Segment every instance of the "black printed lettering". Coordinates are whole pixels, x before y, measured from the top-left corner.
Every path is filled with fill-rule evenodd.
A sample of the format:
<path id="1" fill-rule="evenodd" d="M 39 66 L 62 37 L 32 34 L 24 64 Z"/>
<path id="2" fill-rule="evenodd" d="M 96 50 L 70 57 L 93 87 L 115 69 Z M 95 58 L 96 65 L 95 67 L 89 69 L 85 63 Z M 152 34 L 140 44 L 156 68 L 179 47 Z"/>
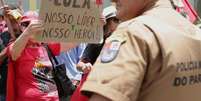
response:
<path id="1" fill-rule="evenodd" d="M 69 7 L 71 3 L 72 0 L 63 0 L 64 7 Z"/>
<path id="2" fill-rule="evenodd" d="M 173 85 L 176 87 L 181 86 L 186 86 L 188 82 L 188 78 L 185 76 L 181 77 L 175 77 Z"/>
<path id="3" fill-rule="evenodd" d="M 95 17 L 91 16 L 79 15 L 78 16 L 77 21 L 77 25 L 86 26 L 94 26 L 95 21 Z"/>
<path id="4" fill-rule="evenodd" d="M 176 72 L 186 72 L 195 71 L 199 69 L 201 69 L 201 61 L 190 61 L 188 62 L 181 62 L 176 64 Z"/>
<path id="5" fill-rule="evenodd" d="M 59 1 L 61 0 L 54 0 L 54 5 L 56 6 L 60 6 L 61 4 Z"/>
<path id="6" fill-rule="evenodd" d="M 77 4 L 77 0 L 73 0 L 73 6 L 71 7 L 76 8 L 80 8 L 80 5 Z"/>
<path id="7" fill-rule="evenodd" d="M 89 10 L 90 8 L 90 0 L 84 0 L 84 4 L 83 2 L 82 8 L 86 8 L 86 5 Z"/>
<path id="8" fill-rule="evenodd" d="M 79 39 L 87 38 L 88 39 L 94 39 L 95 37 L 95 32 L 90 30 L 84 29 L 75 29 L 74 36 L 74 38 Z"/>
<path id="9" fill-rule="evenodd" d="M 72 15 L 68 15 L 64 13 L 60 12 L 50 12 L 45 14 L 44 22 L 47 23 L 59 23 L 63 24 L 67 23 L 68 24 L 72 24 L 74 21 L 74 16 Z"/>
<path id="10" fill-rule="evenodd" d="M 70 34 L 70 30 L 69 29 L 59 28 L 48 28 L 50 29 L 46 29 L 43 31 L 42 38 L 58 38 L 56 39 L 68 38 Z"/>
<path id="11" fill-rule="evenodd" d="M 176 86 L 180 86 L 180 83 L 181 81 L 179 77 L 175 77 L 173 85 Z"/>

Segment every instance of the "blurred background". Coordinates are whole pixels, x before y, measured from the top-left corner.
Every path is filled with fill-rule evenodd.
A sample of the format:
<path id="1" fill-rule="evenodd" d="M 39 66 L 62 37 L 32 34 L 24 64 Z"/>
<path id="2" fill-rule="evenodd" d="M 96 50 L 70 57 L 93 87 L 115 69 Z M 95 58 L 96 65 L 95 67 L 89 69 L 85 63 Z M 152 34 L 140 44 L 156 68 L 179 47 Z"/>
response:
<path id="1" fill-rule="evenodd" d="M 13 4 L 17 4 L 15 3 L 21 4 L 23 8 L 25 11 L 30 10 L 34 10 L 39 9 L 40 5 L 40 1 L 42 0 L 3 0 L 6 2 L 10 4 L 10 3 Z M 106 7 L 110 5 L 110 0 L 104 0 L 104 7 Z"/>
<path id="2" fill-rule="evenodd" d="M 3 0 L 6 2 L 10 4 L 10 3 L 13 4 L 18 4 L 22 5 L 22 6 L 25 11 L 30 10 L 35 10 L 39 9 L 40 5 L 40 1 L 42 0 Z M 189 0 L 192 5 L 198 13 L 200 17 L 201 15 L 201 0 Z M 104 0 L 104 7 L 106 7 L 110 5 L 110 0 Z"/>

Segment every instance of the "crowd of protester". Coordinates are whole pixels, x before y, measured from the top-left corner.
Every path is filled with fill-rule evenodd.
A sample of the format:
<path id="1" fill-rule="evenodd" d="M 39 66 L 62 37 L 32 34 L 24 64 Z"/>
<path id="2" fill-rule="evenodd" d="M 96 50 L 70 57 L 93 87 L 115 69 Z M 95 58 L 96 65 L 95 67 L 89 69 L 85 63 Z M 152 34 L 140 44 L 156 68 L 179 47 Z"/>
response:
<path id="1" fill-rule="evenodd" d="M 0 20 L 0 32 L 1 30 L 0 39 L 0 66 L 1 64 L 0 73 L 0 87 L 1 85 L 0 94 L 0 101 L 13 101 L 11 100 L 20 101 L 28 101 L 26 100 L 41 101 L 48 100 L 55 101 L 59 100 L 57 92 L 56 86 L 53 79 L 52 72 L 51 63 L 48 58 L 47 51 L 44 47 L 44 44 L 48 44 L 48 48 L 49 47 L 56 57 L 60 64 L 65 64 L 66 70 L 66 74 L 75 86 L 80 86 L 83 78 L 85 74 L 88 74 L 92 67 L 102 48 L 104 43 L 100 44 L 90 44 L 82 43 L 78 45 L 70 43 L 41 43 L 34 40 L 33 35 L 39 33 L 43 30 L 42 23 L 38 19 L 38 12 L 34 11 L 30 11 L 24 12 L 21 8 L 16 5 L 8 5 L 1 9 Z M 103 16 L 107 19 L 102 19 L 103 24 L 105 24 L 104 29 L 105 34 L 104 36 L 104 40 L 113 32 L 120 21 L 115 17 L 116 9 L 113 5 L 104 10 Z M 77 101 L 78 96 L 80 96 L 78 91 L 71 99 L 72 100 Z M 86 62 L 90 62 L 88 66 L 87 66 Z M 82 67 L 86 65 L 86 69 Z M 89 58 L 92 61 L 88 61 Z M 79 65 L 82 63 L 84 65 Z M 15 15 L 12 14 L 15 13 Z"/>
<path id="2" fill-rule="evenodd" d="M 48 57 L 48 54 L 44 44 L 48 46 L 56 57 L 60 64 L 65 64 L 66 72 L 67 76 L 77 88 L 73 94 L 66 100 L 77 101 L 86 101 L 89 99 L 85 96 L 81 95 L 80 89 L 86 78 L 88 74 L 91 70 L 97 58 L 100 54 L 102 49 L 105 42 L 105 39 L 109 37 L 116 28 L 120 22 L 116 17 L 116 9 L 113 5 L 108 7 L 104 9 L 102 14 L 104 17 L 103 22 L 104 38 L 104 42 L 101 44 L 91 44 L 83 43 L 79 44 L 69 43 L 43 43 L 35 41 L 33 37 L 34 34 L 42 33 L 43 27 L 42 22 L 38 18 L 38 12 L 34 11 L 30 11 L 24 12 L 21 8 L 16 5 L 8 5 L 1 9 L 0 16 L 0 101 L 59 101 L 57 90 L 53 77 L 52 72 L 52 65 Z M 103 59 L 107 60 L 108 56 Z M 12 14 L 15 13 L 15 15 Z"/>

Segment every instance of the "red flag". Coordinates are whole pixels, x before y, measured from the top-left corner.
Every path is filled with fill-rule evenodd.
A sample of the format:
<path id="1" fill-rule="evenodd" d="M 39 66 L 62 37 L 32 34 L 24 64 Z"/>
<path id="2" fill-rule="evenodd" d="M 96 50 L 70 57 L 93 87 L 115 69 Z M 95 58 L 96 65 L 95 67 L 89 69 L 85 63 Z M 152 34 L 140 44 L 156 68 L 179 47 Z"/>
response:
<path id="1" fill-rule="evenodd" d="M 70 101 L 88 101 L 88 97 L 83 95 L 82 95 L 81 91 L 80 91 L 82 86 L 86 80 L 88 75 L 89 74 L 85 74 L 82 78 L 80 83 L 77 88 L 74 92 L 72 96 L 71 97 Z"/>
<path id="2" fill-rule="evenodd" d="M 103 0 L 96 0 L 96 4 L 98 5 L 102 5 L 103 4 Z"/>
<path id="3" fill-rule="evenodd" d="M 196 21 L 198 17 L 198 15 L 194 9 L 191 5 L 188 0 L 182 0 L 182 2 L 184 5 L 184 7 L 179 7 L 178 6 L 177 11 L 181 13 L 189 19 L 192 23 Z"/>

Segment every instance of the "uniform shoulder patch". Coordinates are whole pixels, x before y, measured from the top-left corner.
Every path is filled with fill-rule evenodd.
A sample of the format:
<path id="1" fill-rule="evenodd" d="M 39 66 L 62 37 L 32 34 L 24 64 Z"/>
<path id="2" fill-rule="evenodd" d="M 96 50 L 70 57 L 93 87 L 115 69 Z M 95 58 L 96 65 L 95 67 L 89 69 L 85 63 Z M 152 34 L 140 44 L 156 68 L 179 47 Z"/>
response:
<path id="1" fill-rule="evenodd" d="M 121 42 L 117 40 L 115 40 L 105 43 L 104 47 L 101 54 L 101 62 L 104 63 L 108 63 L 114 60 L 116 57 L 119 51 L 121 44 Z"/>
<path id="2" fill-rule="evenodd" d="M 123 44 L 126 40 L 126 39 L 125 35 L 121 34 L 122 35 L 116 35 L 112 36 L 107 39 L 102 51 L 100 57 L 102 63 L 108 63 L 114 60 L 117 56 L 118 55 L 121 44 Z"/>

